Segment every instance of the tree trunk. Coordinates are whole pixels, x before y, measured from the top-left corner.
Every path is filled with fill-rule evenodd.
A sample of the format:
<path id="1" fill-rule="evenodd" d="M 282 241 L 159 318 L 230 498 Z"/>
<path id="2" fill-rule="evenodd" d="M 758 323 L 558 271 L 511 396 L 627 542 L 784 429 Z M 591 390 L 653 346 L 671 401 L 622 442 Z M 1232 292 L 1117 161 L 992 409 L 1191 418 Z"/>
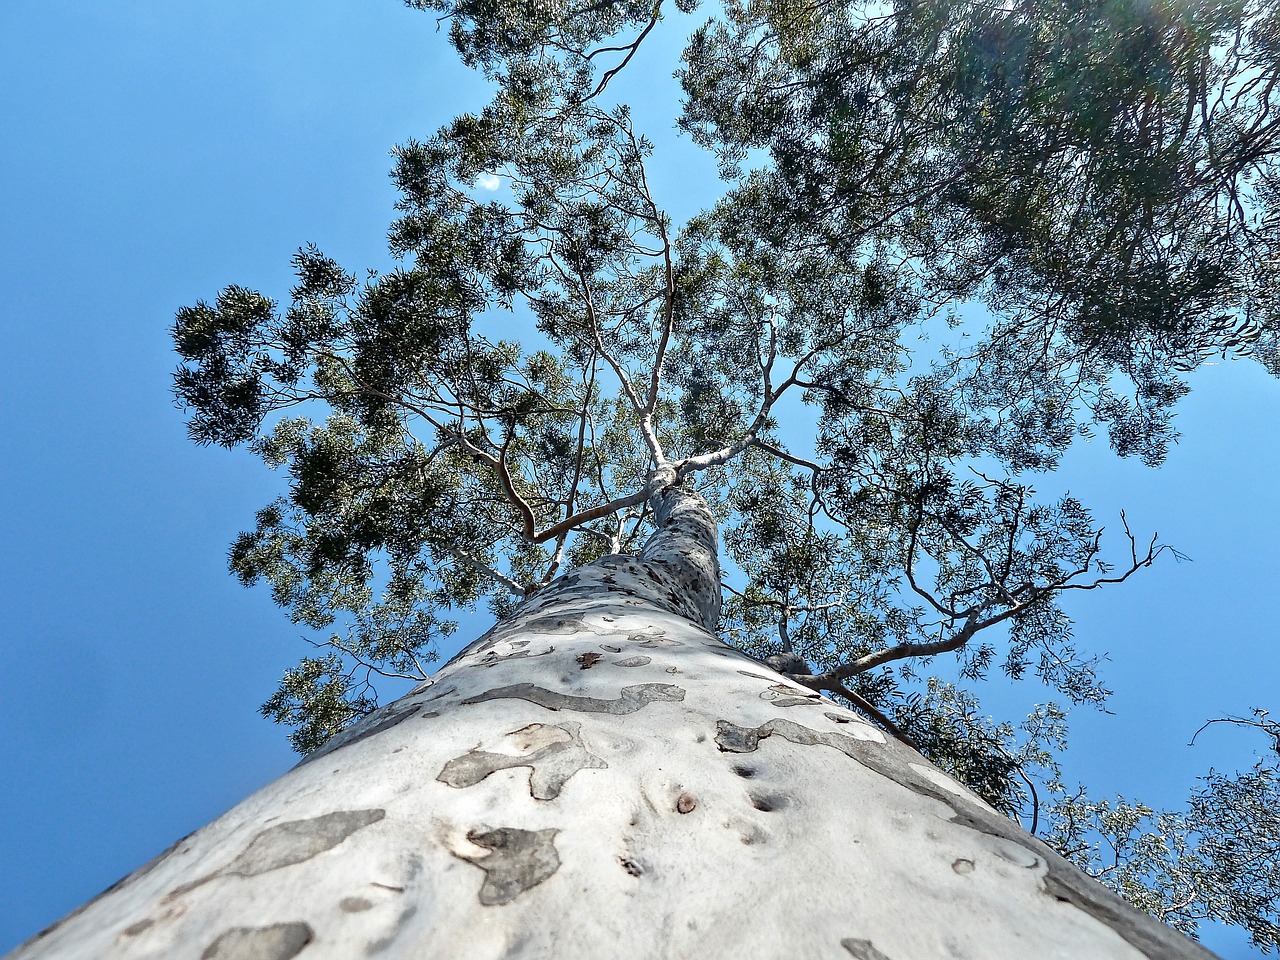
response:
<path id="1" fill-rule="evenodd" d="M 365 719 L 282 777 L 11 954 L 11 958 L 199 958 L 207 960 L 502 958 L 854 958 L 858 960 L 1208 958 L 1210 953 L 1119 900 L 911 750 L 853 714 L 724 645 L 711 633 L 720 609 L 715 530 L 703 501 L 677 486 L 659 497 L 661 528 L 639 557 L 611 555 L 567 575 L 458 655 L 431 680 Z"/>

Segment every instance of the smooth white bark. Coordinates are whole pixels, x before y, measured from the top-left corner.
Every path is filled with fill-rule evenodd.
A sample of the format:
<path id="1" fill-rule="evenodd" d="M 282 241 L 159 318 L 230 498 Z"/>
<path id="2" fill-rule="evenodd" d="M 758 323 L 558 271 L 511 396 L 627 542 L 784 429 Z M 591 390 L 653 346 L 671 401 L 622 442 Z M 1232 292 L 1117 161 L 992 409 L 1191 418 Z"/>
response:
<path id="1" fill-rule="evenodd" d="M 913 752 L 854 715 L 722 644 L 701 624 L 714 622 L 714 539 L 707 550 L 705 508 L 683 495 L 661 505 L 673 521 L 639 558 L 611 556 L 562 578 L 411 693 L 374 714 L 290 772 L 16 951 L 11 958 L 178 958 L 275 960 L 337 958 L 699 958 L 854 958 L 858 960 L 1207 958 L 1210 953 L 1121 902 Z"/>

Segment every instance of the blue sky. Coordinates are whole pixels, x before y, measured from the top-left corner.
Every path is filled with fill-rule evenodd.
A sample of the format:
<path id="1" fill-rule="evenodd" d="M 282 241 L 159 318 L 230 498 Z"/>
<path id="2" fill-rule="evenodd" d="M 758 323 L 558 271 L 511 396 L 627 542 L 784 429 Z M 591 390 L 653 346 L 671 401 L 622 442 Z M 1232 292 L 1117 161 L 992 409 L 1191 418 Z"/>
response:
<path id="1" fill-rule="evenodd" d="M 168 327 L 175 310 L 232 281 L 285 295 L 292 251 L 311 241 L 352 269 L 387 266 L 384 233 L 391 216 L 390 147 L 484 101 L 483 87 L 456 63 L 433 19 L 390 0 L 275 0 L 271 3 L 137 0 L 7 0 L 0 9 L 0 474 L 3 709 L 0 713 L 0 864 L 8 891 L 0 910 L 2 953 L 292 765 L 283 731 L 256 714 L 281 673 L 303 650 L 296 631 L 262 591 L 245 591 L 225 571 L 226 546 L 280 482 L 247 455 L 194 448 L 170 399 Z M 1160 471 L 1117 460 L 1101 443 L 1079 448 L 1042 490 L 1071 489 L 1116 530 L 1124 506 L 1136 531 L 1157 531 L 1194 560 L 1164 563 L 1120 589 L 1081 596 L 1074 608 L 1081 645 L 1108 653 L 1113 715 L 1075 714 L 1069 774 L 1105 791 L 1176 805 L 1199 773 L 1247 765 L 1259 741 L 1221 727 L 1185 745 L 1202 720 L 1257 705 L 1279 709 L 1276 628 L 1280 510 L 1275 495 L 1280 384 L 1251 364 L 1226 362 L 1198 374 L 1179 420 L 1185 437 Z M 636 119 L 660 141 L 654 186 L 688 205 L 713 168 L 669 136 L 670 99 L 637 103 Z M 988 694 L 988 705 L 1023 712 L 1044 693 L 1028 686 Z M 1239 936 L 1214 934 L 1206 941 L 1230 960 L 1252 956 Z"/>

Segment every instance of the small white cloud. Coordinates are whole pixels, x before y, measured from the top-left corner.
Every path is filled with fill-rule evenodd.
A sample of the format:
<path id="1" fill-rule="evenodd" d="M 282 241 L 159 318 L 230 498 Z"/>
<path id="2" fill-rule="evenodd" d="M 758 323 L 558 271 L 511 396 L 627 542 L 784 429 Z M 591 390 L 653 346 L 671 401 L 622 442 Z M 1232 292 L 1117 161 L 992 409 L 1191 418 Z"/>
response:
<path id="1" fill-rule="evenodd" d="M 487 191 L 495 191 L 500 187 L 502 182 L 500 177 L 489 173 L 481 173 L 476 180 L 476 185 L 480 188 Z"/>

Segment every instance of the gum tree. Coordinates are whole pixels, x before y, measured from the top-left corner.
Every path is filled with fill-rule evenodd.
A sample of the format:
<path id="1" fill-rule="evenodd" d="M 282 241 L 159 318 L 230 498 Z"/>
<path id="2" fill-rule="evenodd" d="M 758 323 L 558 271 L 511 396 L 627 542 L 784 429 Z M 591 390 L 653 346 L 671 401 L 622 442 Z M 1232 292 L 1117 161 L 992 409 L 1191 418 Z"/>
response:
<path id="1" fill-rule="evenodd" d="M 684 63 L 684 127 L 722 159 L 725 195 L 682 225 L 667 214 L 645 171 L 653 146 L 615 95 L 638 48 L 666 26 L 662 4 L 500 5 L 413 1 L 444 16 L 462 58 L 494 81 L 492 104 L 396 151 L 399 215 L 389 235 L 399 268 L 361 280 L 315 248 L 300 250 L 288 303 L 235 285 L 177 315 L 178 392 L 197 442 L 247 446 L 290 481 L 232 548 L 231 566 L 246 583 L 264 582 L 321 649 L 290 670 L 263 712 L 289 725 L 305 763 L 27 947 L 31 955 L 151 955 L 180 947 L 208 956 L 345 956 L 358 947 L 402 953 L 587 956 L 736 952 L 747 937 L 759 955 L 939 956 L 1205 956 L 1200 948 L 1129 908 L 1011 820 L 1020 818 L 1086 867 L 1093 835 L 1124 826 L 1062 787 L 1053 755 L 1065 738 L 1064 709 L 1048 704 L 1019 727 L 983 720 L 971 685 L 994 672 L 1036 675 L 1072 705 L 1105 701 L 1094 655 L 1076 648 L 1062 598 L 1125 580 L 1170 549 L 1127 528 L 1109 549 L 1087 507 L 1072 498 L 1038 501 L 1031 480 L 1098 424 L 1121 454 L 1162 459 L 1184 372 L 1215 351 L 1251 352 L 1274 364 L 1271 295 L 1274 11 L 1251 4 L 732 4 L 692 37 Z M 1119 886 L 1171 922 L 1225 914 L 1213 871 L 1202 871 L 1176 911 L 1138 867 Z M 486 604 L 497 624 L 434 675 L 428 669 L 457 612 Z M 417 683 L 406 697 L 380 707 L 368 679 L 376 674 Z M 1252 930 L 1258 943 L 1274 943 L 1267 898 L 1254 897 Z M 791 884 L 803 906 L 770 895 Z"/>

